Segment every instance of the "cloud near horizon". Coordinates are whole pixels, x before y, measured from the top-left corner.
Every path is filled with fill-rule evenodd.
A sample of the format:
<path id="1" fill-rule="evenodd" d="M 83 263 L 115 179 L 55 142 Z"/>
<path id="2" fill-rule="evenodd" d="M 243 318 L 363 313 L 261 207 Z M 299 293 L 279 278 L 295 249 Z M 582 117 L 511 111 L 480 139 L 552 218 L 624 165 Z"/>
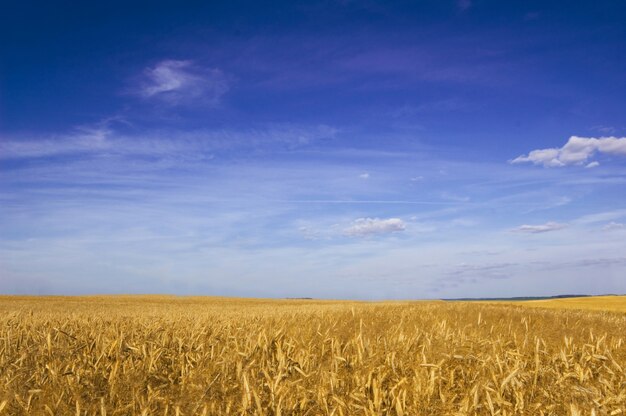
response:
<path id="1" fill-rule="evenodd" d="M 560 230 L 567 227 L 568 225 L 554 222 L 546 222 L 548 223 L 537 225 L 531 225 L 525 224 L 515 228 L 511 231 L 515 232 L 536 234 Z"/>
<path id="2" fill-rule="evenodd" d="M 226 75 L 219 68 L 202 68 L 190 60 L 164 60 L 145 70 L 141 87 L 137 94 L 146 99 L 157 99 L 171 105 L 179 105 L 191 102 L 203 102 L 212 106 L 218 105 L 222 96 L 229 90 L 230 86 Z"/>
<path id="3" fill-rule="evenodd" d="M 386 219 L 372 218 L 360 218 L 355 220 L 352 225 L 344 230 L 344 234 L 353 237 L 361 237 L 379 234 L 383 234 L 403 231 L 407 228 L 405 222 L 399 218 L 390 218 Z"/>
<path id="4" fill-rule="evenodd" d="M 599 137 L 601 138 L 571 136 L 563 147 L 559 148 L 550 148 L 533 150 L 526 155 L 522 155 L 510 161 L 511 164 L 524 163 L 532 163 L 536 165 L 542 165 L 545 167 L 561 167 L 575 165 L 584 165 L 588 168 L 599 166 L 599 162 L 589 160 L 597 153 L 601 153 L 611 155 L 626 156 L 626 137 L 619 138 L 615 137 Z"/>

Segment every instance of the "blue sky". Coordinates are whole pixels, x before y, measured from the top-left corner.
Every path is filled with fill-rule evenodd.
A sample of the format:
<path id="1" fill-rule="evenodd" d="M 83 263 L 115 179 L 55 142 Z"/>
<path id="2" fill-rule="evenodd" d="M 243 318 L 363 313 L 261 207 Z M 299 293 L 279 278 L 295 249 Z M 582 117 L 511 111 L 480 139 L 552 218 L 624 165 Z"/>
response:
<path id="1" fill-rule="evenodd" d="M 441 1 L 211 2 L 90 3 L 48 2 L 7 5 L 0 20 L 0 248 L 0 292 L 38 294 L 141 293 L 376 299 L 548 295 L 567 293 L 626 293 L 626 4 L 620 1 L 577 2 L 445 0 Z"/>

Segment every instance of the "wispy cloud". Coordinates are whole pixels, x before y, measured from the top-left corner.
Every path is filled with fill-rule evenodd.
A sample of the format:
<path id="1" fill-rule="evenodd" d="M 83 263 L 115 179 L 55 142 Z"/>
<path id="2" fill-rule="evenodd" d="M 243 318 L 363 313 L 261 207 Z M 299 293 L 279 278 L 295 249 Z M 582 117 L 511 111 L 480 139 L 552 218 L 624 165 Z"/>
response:
<path id="1" fill-rule="evenodd" d="M 332 139 L 339 132 L 336 128 L 326 125 L 271 124 L 247 129 L 235 129 L 168 131 L 145 131 L 140 134 L 127 134 L 115 130 L 107 123 L 99 123 L 92 126 L 80 126 L 64 134 L 58 134 L 41 137 L 8 137 L 0 142 L 0 159 L 21 159 L 71 155 L 97 155 L 182 157 L 201 158 L 212 157 L 210 153 L 235 149 L 259 149 L 269 147 L 276 149 L 296 149 L 321 140 Z"/>
<path id="2" fill-rule="evenodd" d="M 391 233 L 396 232 L 403 231 L 407 228 L 405 222 L 399 218 L 390 218 L 386 219 L 372 218 L 359 218 L 353 222 L 353 224 L 344 230 L 344 234 L 349 236 L 358 237 L 370 236 L 370 235 Z"/>
<path id="3" fill-rule="evenodd" d="M 424 102 L 418 105 L 405 105 L 390 112 L 390 115 L 395 118 L 408 117 L 413 117 L 427 113 L 439 113 L 462 112 L 470 111 L 476 109 L 477 106 L 468 101 L 455 97 L 443 99 Z"/>
<path id="4" fill-rule="evenodd" d="M 545 167 L 560 167 L 574 165 L 584 166 L 590 168 L 598 166 L 599 162 L 589 160 L 597 153 L 601 153 L 609 155 L 626 156 L 626 137 L 619 138 L 615 137 L 599 137 L 601 138 L 571 136 L 565 145 L 560 148 L 555 148 L 539 149 L 531 151 L 528 155 L 522 155 L 510 161 L 511 164 L 522 163 L 532 163 L 536 165 L 541 165 Z"/>
<path id="5" fill-rule="evenodd" d="M 626 225 L 625 224 L 612 221 L 604 226 L 603 225 L 603 230 L 606 231 L 619 230 L 626 229 Z"/>
<path id="6" fill-rule="evenodd" d="M 52 135 L 41 138 L 4 138 L 0 143 L 0 159 L 19 158 L 32 158 L 61 155 L 65 154 L 86 153 L 105 151 L 111 146 L 109 139 L 111 132 L 110 128 L 99 126 L 93 127 L 78 127 L 71 132 L 63 135 Z"/>
<path id="7" fill-rule="evenodd" d="M 460 263 L 447 273 L 448 277 L 454 278 L 450 280 L 460 280 L 471 277 L 482 279 L 486 278 L 497 279 L 505 278 L 509 276 L 510 269 L 520 265 L 516 263 L 479 264 L 474 264 Z"/>
<path id="8" fill-rule="evenodd" d="M 592 130 L 597 131 L 603 134 L 611 134 L 611 135 L 616 133 L 618 129 L 614 127 L 611 126 L 597 125 L 590 128 L 590 130 Z"/>
<path id="9" fill-rule="evenodd" d="M 470 0 L 457 0 L 456 4 L 459 11 L 463 12 L 469 10 L 472 6 L 472 1 Z"/>
<path id="10" fill-rule="evenodd" d="M 603 268 L 626 265 L 626 258 L 622 257 L 613 257 L 609 258 L 599 257 L 594 258 L 588 258 L 571 261 L 549 263 L 539 266 L 547 270 L 566 269 L 576 269 L 586 267 L 599 267 Z"/>
<path id="11" fill-rule="evenodd" d="M 148 99 L 157 99 L 162 102 L 172 105 L 177 105 L 201 102 L 213 106 L 219 104 L 221 98 L 229 89 L 228 77 L 218 68 L 205 68 L 197 65 L 191 60 L 164 60 L 144 71 L 143 79 L 137 93 L 142 97 Z"/>
<path id="12" fill-rule="evenodd" d="M 618 210 L 607 211 L 590 214 L 585 215 L 576 219 L 573 223 L 582 225 L 595 224 L 604 222 L 617 220 L 621 218 L 626 217 L 626 209 L 616 209 Z"/>
<path id="13" fill-rule="evenodd" d="M 548 222 L 544 224 L 534 225 L 529 225 L 525 224 L 515 228 L 511 231 L 515 232 L 536 234 L 539 233 L 543 233 L 560 230 L 567 227 L 568 225 L 554 222 Z"/>

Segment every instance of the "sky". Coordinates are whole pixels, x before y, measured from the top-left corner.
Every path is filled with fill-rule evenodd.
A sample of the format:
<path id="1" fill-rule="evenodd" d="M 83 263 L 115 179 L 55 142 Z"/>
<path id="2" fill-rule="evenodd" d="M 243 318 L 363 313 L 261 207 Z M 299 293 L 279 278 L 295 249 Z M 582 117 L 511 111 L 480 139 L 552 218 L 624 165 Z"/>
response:
<path id="1" fill-rule="evenodd" d="M 515 1 L 477 0 L 234 2 L 13 2 L 5 4 L 0 19 L 0 294 L 164 293 L 186 295 L 368 299 L 408 299 L 626 293 L 626 3 L 619 1 Z"/>

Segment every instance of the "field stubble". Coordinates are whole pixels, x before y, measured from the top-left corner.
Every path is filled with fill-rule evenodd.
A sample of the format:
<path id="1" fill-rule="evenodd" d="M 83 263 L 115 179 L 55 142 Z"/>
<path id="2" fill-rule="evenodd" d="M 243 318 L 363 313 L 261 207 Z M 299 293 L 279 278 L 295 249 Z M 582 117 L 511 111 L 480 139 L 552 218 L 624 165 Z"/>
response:
<path id="1" fill-rule="evenodd" d="M 626 415 L 626 313 L 539 309 L 505 304 L 422 302 L 367 303 L 294 300 L 274 301 L 212 298 L 141 297 L 41 298 L 0 297 L 0 415 L 209 415 L 218 414 L 299 415 L 553 415 Z"/>

